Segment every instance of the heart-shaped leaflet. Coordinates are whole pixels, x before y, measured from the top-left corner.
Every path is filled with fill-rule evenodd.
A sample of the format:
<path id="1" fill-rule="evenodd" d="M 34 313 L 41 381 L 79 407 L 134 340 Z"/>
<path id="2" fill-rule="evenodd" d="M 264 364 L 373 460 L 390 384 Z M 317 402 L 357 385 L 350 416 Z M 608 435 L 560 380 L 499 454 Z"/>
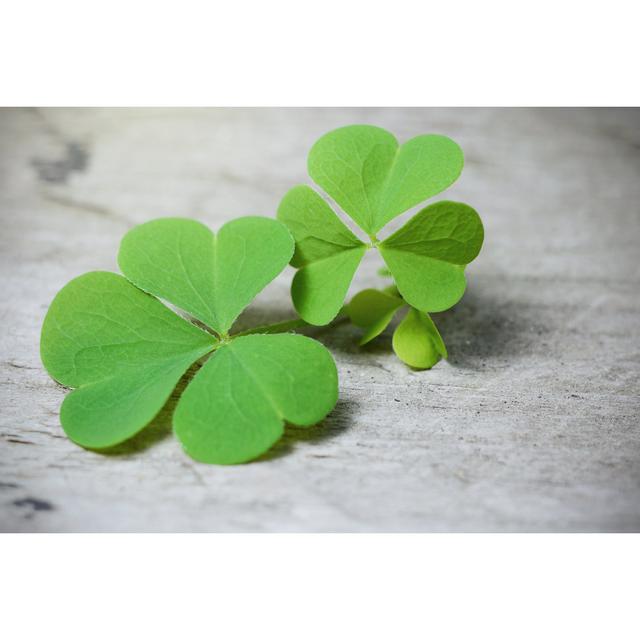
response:
<path id="1" fill-rule="evenodd" d="M 374 234 L 396 216 L 442 191 L 456 181 L 462 171 L 464 160 L 462 151 L 456 143 L 446 136 L 430 134 L 417 136 L 400 146 L 393 134 L 381 128 L 367 125 L 352 125 L 334 130 L 324 135 L 313 145 L 308 158 L 308 173 L 368 235 Z"/>
<path id="2" fill-rule="evenodd" d="M 123 238 L 117 261 L 124 275 L 139 288 L 168 301 L 191 314 L 221 335 L 227 334 L 231 326 L 240 313 L 263 288 L 280 273 L 293 254 L 292 239 L 286 228 L 267 218 L 248 216 L 228 222 L 215 235 L 207 226 L 194 220 L 175 218 L 157 219 L 134 228 Z"/>

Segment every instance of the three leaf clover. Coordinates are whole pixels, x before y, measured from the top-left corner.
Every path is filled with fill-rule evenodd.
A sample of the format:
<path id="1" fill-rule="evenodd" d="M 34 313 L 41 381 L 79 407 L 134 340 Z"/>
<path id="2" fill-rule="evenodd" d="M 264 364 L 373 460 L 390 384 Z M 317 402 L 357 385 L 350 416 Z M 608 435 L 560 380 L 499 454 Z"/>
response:
<path id="1" fill-rule="evenodd" d="M 400 146 L 392 134 L 378 126 L 354 125 L 337 129 L 324 135 L 313 145 L 308 158 L 309 175 L 369 237 L 370 243 L 363 242 L 347 228 L 323 198 L 309 186 L 296 186 L 285 195 L 278 210 L 278 218 L 288 226 L 296 241 L 296 250 L 291 263 L 298 270 L 293 280 L 291 290 L 294 306 L 302 318 L 311 324 L 324 325 L 331 321 L 340 311 L 359 263 L 368 249 L 378 248 L 403 298 L 414 309 L 424 313 L 442 311 L 454 305 L 463 295 L 466 285 L 464 267 L 479 254 L 484 235 L 482 223 L 475 210 L 463 203 L 443 201 L 428 206 L 419 212 L 400 229 L 381 242 L 376 235 L 389 221 L 416 205 L 446 189 L 459 177 L 463 166 L 463 153 L 455 142 L 442 135 L 420 135 Z"/>
<path id="2" fill-rule="evenodd" d="M 62 385 L 74 388 L 61 405 L 61 422 L 69 438 L 87 448 L 103 449 L 127 440 L 144 428 L 161 409 L 182 377 L 195 362 L 207 359 L 181 396 L 173 416 L 174 431 L 187 453 L 198 461 L 233 465 L 264 454 L 282 435 L 285 421 L 301 426 L 313 425 L 325 417 L 337 402 L 337 371 L 332 357 L 321 344 L 305 336 L 290 334 L 262 335 L 228 335 L 234 321 L 258 293 L 284 269 L 294 253 L 294 242 L 285 226 L 276 220 L 247 216 L 225 224 L 215 236 L 204 224 L 189 219 L 157 219 L 132 229 L 122 241 L 117 261 L 124 276 L 108 272 L 90 272 L 72 281 L 57 294 L 46 315 L 41 336 L 41 358 L 49 374 Z M 204 324 L 207 331 L 183 318 L 159 300 L 166 301 Z"/>

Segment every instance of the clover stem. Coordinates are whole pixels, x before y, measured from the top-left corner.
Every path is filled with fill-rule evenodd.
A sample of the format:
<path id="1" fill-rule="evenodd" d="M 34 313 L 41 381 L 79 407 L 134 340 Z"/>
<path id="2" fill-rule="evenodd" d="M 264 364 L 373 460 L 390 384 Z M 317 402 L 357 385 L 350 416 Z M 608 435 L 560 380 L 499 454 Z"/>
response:
<path id="1" fill-rule="evenodd" d="M 276 333 L 285 332 L 309 325 L 305 321 L 300 318 L 291 320 L 253 328 L 235 334 L 234 337 L 259 333 Z"/>
<path id="2" fill-rule="evenodd" d="M 374 234 L 369 234 L 369 238 L 371 242 L 368 246 L 368 248 L 372 249 L 378 246 L 379 242 L 376 235 Z"/>
<path id="3" fill-rule="evenodd" d="M 304 327 L 317 327 L 300 318 L 295 319 L 248 329 L 232 335 L 231 339 L 238 337 L 255 334 L 266 334 L 281 333 Z M 327 326 L 332 325 L 346 318 L 346 304 L 340 310 L 336 317 Z"/>

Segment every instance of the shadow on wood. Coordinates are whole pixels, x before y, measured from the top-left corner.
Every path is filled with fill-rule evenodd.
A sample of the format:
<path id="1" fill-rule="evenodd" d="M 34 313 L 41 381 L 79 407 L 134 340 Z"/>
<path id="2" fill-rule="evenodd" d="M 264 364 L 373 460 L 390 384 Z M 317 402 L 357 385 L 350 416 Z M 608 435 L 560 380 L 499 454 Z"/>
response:
<path id="1" fill-rule="evenodd" d="M 247 463 L 264 462 L 282 457 L 292 452 L 298 443 L 303 443 L 311 445 L 320 443 L 339 435 L 351 425 L 351 417 L 355 411 L 353 403 L 340 399 L 334 409 L 321 423 L 308 427 L 300 427 L 286 423 L 283 437 L 267 452 L 258 458 Z M 107 456 L 130 456 L 140 453 L 171 436 L 172 432 L 172 416 L 181 395 L 191 380 L 195 376 L 201 365 L 197 364 L 190 368 L 180 381 L 170 398 L 160 412 L 144 429 L 131 439 L 114 447 L 94 452 Z"/>

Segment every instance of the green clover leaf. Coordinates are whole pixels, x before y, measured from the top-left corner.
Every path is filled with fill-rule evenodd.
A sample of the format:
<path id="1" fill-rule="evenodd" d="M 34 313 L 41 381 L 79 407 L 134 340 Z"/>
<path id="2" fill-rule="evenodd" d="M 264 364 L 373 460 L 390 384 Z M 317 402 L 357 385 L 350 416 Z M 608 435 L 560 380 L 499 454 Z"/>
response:
<path id="1" fill-rule="evenodd" d="M 464 267 L 477 256 L 482 245 L 484 234 L 481 221 L 477 213 L 466 204 L 447 201 L 441 201 L 427 207 L 418 213 L 400 229 L 378 245 L 381 254 L 394 278 L 399 291 L 408 303 L 425 312 L 443 311 L 454 305 L 463 295 L 466 285 Z"/>
<path id="2" fill-rule="evenodd" d="M 118 263 L 124 275 L 140 289 L 166 300 L 186 311 L 221 335 L 226 334 L 240 313 L 262 289 L 282 271 L 291 257 L 293 248 L 290 235 L 284 225 L 274 225 L 274 220 L 258 217 L 242 217 L 225 224 L 216 235 L 205 225 L 194 220 L 168 218 L 151 221 L 133 229 L 123 238 L 118 256 Z"/>
<path id="3" fill-rule="evenodd" d="M 337 129 L 324 135 L 313 145 L 308 158 L 309 175 L 367 234 L 373 235 L 396 216 L 447 188 L 460 176 L 464 162 L 462 150 L 454 141 L 442 135 L 421 135 L 410 140 L 401 146 L 392 134 L 381 128 L 364 125 L 354 125 Z"/>
<path id="4" fill-rule="evenodd" d="M 326 202 L 308 186 L 298 186 L 290 190 L 283 199 L 278 211 L 278 219 L 287 225 L 296 241 L 296 249 L 291 264 L 298 269 L 294 277 L 291 290 L 295 308 L 301 317 L 312 324 L 323 325 L 331 321 L 337 314 L 345 299 L 351 281 L 367 248 L 337 217 Z"/>
<path id="5" fill-rule="evenodd" d="M 346 310 L 351 322 L 355 325 L 366 330 L 359 342 L 361 346 L 366 344 L 382 333 L 386 329 L 398 310 L 405 306 L 404 299 L 390 292 L 373 289 L 365 289 L 353 297 Z"/>
<path id="6" fill-rule="evenodd" d="M 61 410 L 61 421 L 66 434 L 78 444 L 93 448 L 103 448 L 117 444 L 131 437 L 149 422 L 163 406 L 179 380 L 191 364 L 216 347 L 217 339 L 186 322 L 154 298 L 145 294 L 119 275 L 105 272 L 90 272 L 71 281 L 57 294 L 46 315 L 41 335 L 41 358 L 46 369 L 57 382 L 76 389 L 65 397 Z"/>
<path id="7" fill-rule="evenodd" d="M 305 427 L 320 421 L 337 402 L 337 374 L 334 360 L 323 346 L 307 337 L 290 334 L 227 336 L 229 329 L 242 310 L 288 263 L 294 251 L 293 240 L 283 224 L 266 218 L 248 217 L 225 224 L 216 235 L 199 222 L 185 219 L 159 219 L 132 229 L 122 241 L 118 260 L 125 277 L 109 272 L 90 272 L 70 282 L 56 296 L 47 313 L 41 335 L 41 357 L 46 370 L 60 383 L 74 389 L 62 403 L 60 418 L 64 430 L 73 441 L 87 448 L 103 449 L 125 441 L 145 427 L 161 409 L 185 372 L 198 360 L 208 358 L 180 398 L 174 414 L 174 429 L 188 454 L 201 461 L 228 464 L 244 462 L 262 454 L 282 435 L 285 420 Z M 170 310 L 156 295 L 208 325 L 212 332 L 202 330 Z"/>
<path id="8" fill-rule="evenodd" d="M 478 255 L 483 239 L 483 227 L 478 215 L 469 205 L 453 202 L 440 202 L 424 208 L 401 229 L 381 243 L 375 235 L 389 221 L 412 207 L 444 190 L 456 180 L 462 170 L 463 156 L 457 144 L 444 136 L 426 135 L 416 137 L 401 146 L 389 132 L 373 126 L 355 125 L 335 130 L 320 138 L 311 149 L 308 160 L 309 174 L 370 238 L 370 244 L 360 241 L 342 222 L 323 198 L 310 187 L 296 186 L 285 195 L 278 210 L 278 218 L 288 226 L 296 241 L 296 253 L 291 265 L 298 269 L 292 284 L 292 298 L 296 309 L 302 318 L 311 324 L 322 325 L 331 321 L 340 310 L 352 279 L 366 250 L 378 248 L 404 299 L 411 305 L 423 312 L 441 311 L 455 304 L 463 294 L 466 284 L 463 267 Z"/>
<path id="9" fill-rule="evenodd" d="M 190 456 L 204 462 L 224 464 L 239 462 L 256 457 L 268 449 L 281 437 L 285 420 L 300 426 L 308 426 L 316 423 L 332 410 L 337 400 L 337 371 L 331 355 L 321 344 L 305 336 L 289 334 L 251 335 L 239 337 L 217 351 L 196 375 L 181 398 L 175 412 L 174 422 L 175 432 Z"/>
<path id="10" fill-rule="evenodd" d="M 429 315 L 409 306 L 399 295 L 397 288 L 393 286 L 381 291 L 376 289 L 366 289 L 356 294 L 345 309 L 352 323 L 364 329 L 364 333 L 359 345 L 366 344 L 381 334 L 400 310 L 408 306 L 408 312 L 393 333 L 392 343 L 395 354 L 404 362 L 415 369 L 430 369 L 442 358 L 447 358 L 447 351 L 441 336 Z"/>
<path id="11" fill-rule="evenodd" d="M 392 341 L 394 351 L 398 357 L 411 367 L 418 369 L 427 369 L 432 367 L 442 358 L 447 358 L 447 351 L 441 336 L 429 315 L 411 307 L 407 314 L 395 330 Z"/>

